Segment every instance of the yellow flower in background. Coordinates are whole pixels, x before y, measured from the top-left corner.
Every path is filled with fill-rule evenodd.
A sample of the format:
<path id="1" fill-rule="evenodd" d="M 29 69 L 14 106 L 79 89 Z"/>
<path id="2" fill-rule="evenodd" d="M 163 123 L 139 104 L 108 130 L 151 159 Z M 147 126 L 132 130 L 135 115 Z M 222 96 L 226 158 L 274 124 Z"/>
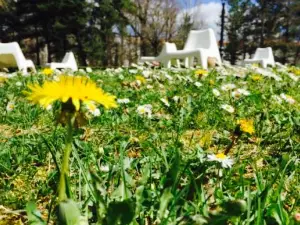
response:
<path id="1" fill-rule="evenodd" d="M 237 124 L 241 125 L 240 126 L 241 131 L 245 132 L 246 133 L 253 134 L 255 132 L 254 128 L 254 124 L 253 120 L 241 119 L 239 120 L 238 120 Z"/>
<path id="2" fill-rule="evenodd" d="M 288 70 L 298 76 L 300 76 L 300 69 L 295 67 L 292 67 Z"/>
<path id="3" fill-rule="evenodd" d="M 255 75 L 251 76 L 252 80 L 255 81 L 259 81 L 263 79 L 263 77 L 262 76 L 258 74 L 253 74 Z"/>
<path id="4" fill-rule="evenodd" d="M 146 79 L 142 76 L 138 75 L 135 77 L 137 81 L 139 81 L 143 84 L 147 83 L 146 82 Z"/>
<path id="5" fill-rule="evenodd" d="M 54 69 L 49 68 L 45 68 L 42 70 L 42 74 L 47 75 L 47 76 L 52 75 L 54 71 L 52 70 Z"/>
<path id="6" fill-rule="evenodd" d="M 208 74 L 208 71 L 206 70 L 200 69 L 195 71 L 195 75 L 201 76 L 204 75 Z"/>
<path id="7" fill-rule="evenodd" d="M 3 82 L 7 81 L 7 78 L 5 77 L 0 77 L 0 83 L 5 83 Z"/>
<path id="8" fill-rule="evenodd" d="M 214 80 L 210 80 L 209 83 L 211 86 L 215 85 L 215 81 Z"/>
<path id="9" fill-rule="evenodd" d="M 65 103 L 69 100 L 71 101 L 77 111 L 80 109 L 81 103 L 89 103 L 93 101 L 102 105 L 108 109 L 117 107 L 115 96 L 106 93 L 100 88 L 98 88 L 94 82 L 86 77 L 78 76 L 71 76 L 63 75 L 59 77 L 59 81 L 45 81 L 43 85 L 36 84 L 32 84 L 28 85 L 29 91 L 23 91 L 27 95 L 27 99 L 34 103 L 39 104 L 44 107 L 46 107 L 50 104 L 56 101 L 60 101 Z"/>
<path id="10" fill-rule="evenodd" d="M 15 108 L 15 102 L 14 101 L 10 101 L 10 103 L 9 101 L 6 107 L 7 112 L 13 111 Z"/>

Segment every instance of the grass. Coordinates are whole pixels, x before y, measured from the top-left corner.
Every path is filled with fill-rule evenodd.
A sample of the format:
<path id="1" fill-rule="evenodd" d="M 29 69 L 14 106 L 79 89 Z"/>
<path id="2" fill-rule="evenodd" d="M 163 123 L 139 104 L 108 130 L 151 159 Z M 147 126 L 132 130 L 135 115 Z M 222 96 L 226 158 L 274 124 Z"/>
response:
<path id="1" fill-rule="evenodd" d="M 73 136 L 68 195 L 70 200 L 64 203 L 65 212 L 80 210 L 79 214 L 72 213 L 81 220 L 81 224 L 179 224 L 299 224 L 295 218 L 295 214 L 300 212 L 299 195 L 300 190 L 299 175 L 300 129 L 299 94 L 299 82 L 291 79 L 287 68 L 278 68 L 270 69 L 272 75 L 252 67 L 247 68 L 231 67 L 211 69 L 208 74 L 198 74 L 196 69 L 174 69 L 170 70 L 137 66 L 127 69 L 110 69 L 88 73 L 80 70 L 77 75 L 88 76 L 107 92 L 115 95 L 119 99 L 127 98 L 131 101 L 127 104 L 121 103 L 117 109 L 105 110 L 99 106 L 102 115 L 95 117 L 87 112 L 87 122 L 76 130 Z M 59 103 L 54 104 L 51 110 L 46 110 L 29 102 L 23 93 L 28 83 L 53 79 L 53 76 L 45 76 L 40 72 L 29 76 L 17 75 L 11 78 L 1 80 L 0 96 L 2 100 L 0 104 L 0 174 L 0 224 L 52 224 L 59 220 L 58 224 L 65 224 L 56 213 L 59 170 L 65 144 L 65 128 L 57 124 L 56 120 Z M 223 168 L 220 163 L 208 160 L 208 155 L 224 154 L 235 161 L 231 168 Z M 238 123 L 240 119 L 254 120 L 254 133 L 250 134 L 243 131 Z M 140 115 L 137 111 L 137 107 L 150 103 L 152 107 L 148 115 Z M 224 103 L 235 108 L 233 114 L 221 108 Z M 239 88 L 249 91 L 249 95 L 234 92 Z M 146 77 L 145 81 L 136 82 L 137 75 Z M 236 84 L 232 90 L 226 90 L 226 84 Z M 12 110 L 7 109 L 8 103 L 13 103 Z M 219 90 L 220 96 L 214 94 L 213 89 Z"/>

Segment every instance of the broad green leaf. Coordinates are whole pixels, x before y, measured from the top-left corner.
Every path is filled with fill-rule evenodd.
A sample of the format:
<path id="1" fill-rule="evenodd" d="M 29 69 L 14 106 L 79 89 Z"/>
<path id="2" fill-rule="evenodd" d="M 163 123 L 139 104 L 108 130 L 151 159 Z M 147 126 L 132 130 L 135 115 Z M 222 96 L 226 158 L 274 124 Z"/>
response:
<path id="1" fill-rule="evenodd" d="M 160 199 L 160 207 L 158 213 L 158 217 L 161 221 L 165 216 L 165 214 L 169 203 L 173 197 L 172 193 L 171 192 L 171 187 L 167 188 L 166 188 L 163 193 Z"/>
<path id="2" fill-rule="evenodd" d="M 69 199 L 68 198 L 67 200 L 60 202 L 58 206 L 58 219 L 59 225 L 79 225 L 81 215 L 77 205 L 73 200 Z"/>

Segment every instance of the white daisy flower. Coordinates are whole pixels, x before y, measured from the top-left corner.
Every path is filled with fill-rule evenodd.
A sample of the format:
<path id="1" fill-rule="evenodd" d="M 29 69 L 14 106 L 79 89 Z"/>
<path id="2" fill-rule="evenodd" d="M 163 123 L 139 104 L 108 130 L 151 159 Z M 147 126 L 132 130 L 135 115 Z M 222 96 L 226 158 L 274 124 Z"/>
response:
<path id="1" fill-rule="evenodd" d="M 95 102 L 87 102 L 89 103 L 85 103 L 87 109 L 89 113 L 96 117 L 99 116 L 101 115 L 99 114 L 101 114 L 99 109 L 98 109 L 94 103 Z"/>
<path id="2" fill-rule="evenodd" d="M 291 73 L 287 73 L 287 74 L 292 80 L 297 82 L 299 79 L 300 78 L 295 75 Z"/>
<path id="3" fill-rule="evenodd" d="M 20 81 L 16 82 L 16 86 L 20 86 L 18 87 L 22 86 L 22 82 L 18 82 Z"/>
<path id="4" fill-rule="evenodd" d="M 280 97 L 288 103 L 290 104 L 294 104 L 296 101 L 290 96 L 283 93 L 282 94 L 281 92 Z"/>
<path id="5" fill-rule="evenodd" d="M 137 80 L 135 81 L 137 86 L 141 86 L 142 82 L 139 80 Z"/>
<path id="6" fill-rule="evenodd" d="M 214 88 L 212 91 L 215 96 L 218 97 L 221 95 L 220 91 L 219 90 Z"/>
<path id="7" fill-rule="evenodd" d="M 153 86 L 151 85 L 147 85 L 146 88 L 149 89 L 153 89 Z"/>
<path id="8" fill-rule="evenodd" d="M 221 104 L 221 108 L 230 113 L 234 113 L 235 109 L 231 106 L 227 104 L 223 104 L 222 106 Z"/>
<path id="9" fill-rule="evenodd" d="M 193 80 L 190 76 L 186 76 L 186 80 L 191 83 L 193 82 Z"/>
<path id="10" fill-rule="evenodd" d="M 152 105 L 150 104 L 146 104 L 144 105 L 138 106 L 137 111 L 138 114 L 144 116 L 144 115 L 148 117 L 149 118 L 153 117 L 152 116 Z"/>
<path id="11" fill-rule="evenodd" d="M 278 103 L 280 104 L 284 101 L 277 95 L 272 95 L 272 98 Z"/>
<path id="12" fill-rule="evenodd" d="M 231 93 L 232 97 L 237 98 L 239 98 L 243 95 L 248 96 L 250 95 L 250 92 L 244 89 L 237 89 Z"/>
<path id="13" fill-rule="evenodd" d="M 86 72 L 91 73 L 92 71 L 91 67 L 86 67 Z"/>
<path id="14" fill-rule="evenodd" d="M 160 99 L 164 104 L 165 106 L 170 107 L 170 105 L 167 99 L 162 98 Z"/>
<path id="15" fill-rule="evenodd" d="M 180 96 L 174 96 L 173 98 L 174 102 L 178 103 L 180 98 L 178 97 Z"/>
<path id="16" fill-rule="evenodd" d="M 164 74 L 165 77 L 169 80 L 173 80 L 173 77 L 168 74 Z"/>
<path id="17" fill-rule="evenodd" d="M 237 91 L 246 96 L 249 96 L 250 94 L 250 92 L 248 90 L 244 89 L 237 89 Z"/>
<path id="18" fill-rule="evenodd" d="M 243 95 L 241 93 L 237 91 L 233 91 L 231 94 L 233 98 L 239 98 Z"/>
<path id="19" fill-rule="evenodd" d="M 159 86 L 162 90 L 163 89 L 166 87 L 164 85 L 160 83 Z"/>
<path id="20" fill-rule="evenodd" d="M 45 109 L 48 111 L 50 111 L 52 109 L 52 105 L 50 103 Z"/>
<path id="21" fill-rule="evenodd" d="M 105 172 L 109 172 L 109 166 L 107 165 L 101 165 L 100 167 L 100 171 Z"/>
<path id="22" fill-rule="evenodd" d="M 97 108 L 95 110 L 91 111 L 92 115 L 96 117 L 100 116 L 101 114 L 100 110 Z"/>
<path id="23" fill-rule="evenodd" d="M 17 76 L 17 72 L 13 72 L 15 73 L 7 74 L 6 77 L 8 78 L 12 78 Z"/>
<path id="24" fill-rule="evenodd" d="M 207 156 L 207 160 L 210 161 L 215 161 L 220 163 L 223 168 L 231 168 L 234 163 L 233 159 L 230 159 L 229 157 L 222 153 L 218 153 L 220 154 L 211 154 Z"/>
<path id="25" fill-rule="evenodd" d="M 138 71 L 139 70 L 133 69 L 129 69 L 128 72 L 132 74 L 136 74 Z"/>
<path id="26" fill-rule="evenodd" d="M 53 76 L 53 80 L 58 82 L 60 80 L 59 76 Z"/>
<path id="27" fill-rule="evenodd" d="M 9 112 L 13 110 L 14 110 L 15 106 L 15 102 L 13 101 L 9 101 L 6 107 L 6 111 Z"/>
<path id="28" fill-rule="evenodd" d="M 120 67 L 116 69 L 115 68 L 114 72 L 119 73 L 123 72 L 123 69 Z"/>
<path id="29" fill-rule="evenodd" d="M 131 63 L 131 66 L 134 67 L 138 67 L 138 65 L 134 63 Z"/>
<path id="30" fill-rule="evenodd" d="M 142 74 L 145 78 L 149 78 L 152 72 L 148 70 L 144 70 L 142 73 Z"/>
<path id="31" fill-rule="evenodd" d="M 198 82 L 196 82 L 193 84 L 197 87 L 199 87 L 203 86 L 203 84 L 197 81 Z"/>
<path id="32" fill-rule="evenodd" d="M 231 84 L 225 84 L 221 86 L 221 90 L 225 91 L 229 91 L 236 88 L 236 86 L 237 85 L 233 84 L 229 83 Z"/>
<path id="33" fill-rule="evenodd" d="M 123 98 L 125 99 L 117 99 L 117 103 L 122 104 L 127 104 L 131 101 L 127 98 Z"/>
<path id="34" fill-rule="evenodd" d="M 271 71 L 267 69 L 257 68 L 255 68 L 255 70 L 258 74 L 259 73 L 264 76 L 267 77 L 273 78 L 277 81 L 282 81 L 282 78 L 277 75 Z"/>

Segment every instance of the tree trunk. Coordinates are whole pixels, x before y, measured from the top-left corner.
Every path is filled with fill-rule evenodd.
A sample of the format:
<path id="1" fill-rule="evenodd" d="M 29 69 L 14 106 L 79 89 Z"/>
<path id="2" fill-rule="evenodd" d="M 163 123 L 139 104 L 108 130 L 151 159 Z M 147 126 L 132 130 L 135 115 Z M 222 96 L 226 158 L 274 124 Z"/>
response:
<path id="1" fill-rule="evenodd" d="M 39 54 L 40 52 L 39 39 L 37 28 L 37 26 L 35 26 L 36 40 L 36 64 L 39 65 L 40 65 L 40 59 Z"/>
<path id="2" fill-rule="evenodd" d="M 64 54 L 68 51 L 67 46 L 67 42 L 66 35 L 64 35 L 63 38 L 63 50 Z"/>
<path id="3" fill-rule="evenodd" d="M 263 47 L 264 45 L 264 36 L 265 20 L 265 14 L 266 2 L 264 1 L 262 2 L 262 6 L 261 11 L 262 9 L 261 16 L 261 25 L 260 40 L 260 47 Z"/>
<path id="4" fill-rule="evenodd" d="M 157 56 L 159 53 L 159 38 L 155 38 L 151 43 L 154 55 L 155 56 Z"/>
<path id="5" fill-rule="evenodd" d="M 141 38 L 141 44 L 140 48 L 141 56 L 148 56 L 149 55 L 147 49 L 147 45 L 148 47 L 147 43 L 146 38 L 145 39 L 142 35 Z"/>
<path id="6" fill-rule="evenodd" d="M 47 59 L 48 63 L 51 63 L 51 53 L 50 38 L 50 31 L 49 26 L 50 25 L 46 24 L 43 30 L 44 30 L 46 43 L 47 46 L 47 50 L 48 54 Z"/>
<path id="7" fill-rule="evenodd" d="M 78 50 L 79 58 L 81 63 L 80 64 L 84 66 L 87 66 L 86 59 L 86 53 L 85 53 L 81 38 L 79 32 L 76 34 L 76 38 L 78 43 L 78 48 L 79 52 Z"/>
<path id="8" fill-rule="evenodd" d="M 224 32 L 225 16 L 225 4 L 223 1 L 222 6 L 221 21 L 221 26 L 220 41 L 220 55 L 223 60 L 223 51 L 224 49 L 223 50 L 224 45 L 223 47 L 224 43 Z"/>
<path id="9" fill-rule="evenodd" d="M 284 48 L 284 53 L 283 51 L 284 55 L 283 53 L 284 56 L 283 59 L 283 63 L 284 65 L 287 61 L 287 56 L 289 49 L 287 43 L 289 43 L 290 35 L 290 0 L 288 0 L 286 8 L 287 13 L 286 11 L 286 16 L 287 14 L 286 23 L 286 30 L 285 34 L 286 48 Z"/>
<path id="10" fill-rule="evenodd" d="M 294 65 L 296 65 L 299 59 L 300 55 L 300 45 L 299 47 L 300 43 L 299 41 L 298 44 L 298 48 L 297 46 L 296 51 L 294 59 Z"/>

